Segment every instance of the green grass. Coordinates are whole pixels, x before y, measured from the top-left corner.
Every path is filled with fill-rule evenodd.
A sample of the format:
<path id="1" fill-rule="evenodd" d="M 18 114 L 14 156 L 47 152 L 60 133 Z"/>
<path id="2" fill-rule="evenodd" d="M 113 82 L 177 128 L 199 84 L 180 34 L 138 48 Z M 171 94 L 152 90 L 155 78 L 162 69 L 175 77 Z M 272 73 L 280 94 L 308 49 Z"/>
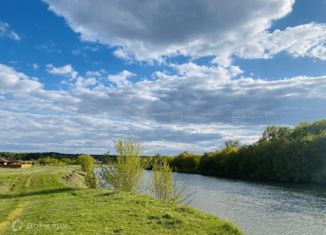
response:
<path id="1" fill-rule="evenodd" d="M 47 167 L 43 168 L 39 167 L 31 170 L 18 169 L 14 170 L 0 168 L 0 235 L 5 234 L 93 234 L 195 234 L 242 234 L 233 224 L 203 213 L 189 207 L 169 204 L 157 200 L 147 196 L 128 193 L 115 193 L 107 191 L 84 189 L 81 176 L 76 176 L 71 180 L 62 180 L 67 175 L 74 169 L 70 167 L 51 168 Z"/>

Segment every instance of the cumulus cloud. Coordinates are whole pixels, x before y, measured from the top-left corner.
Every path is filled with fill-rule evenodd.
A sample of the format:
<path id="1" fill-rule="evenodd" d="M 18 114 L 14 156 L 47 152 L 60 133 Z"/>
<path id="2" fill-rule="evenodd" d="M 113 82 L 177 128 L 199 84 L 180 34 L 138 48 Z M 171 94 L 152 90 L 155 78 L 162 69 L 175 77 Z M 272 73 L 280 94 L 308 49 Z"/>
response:
<path id="1" fill-rule="evenodd" d="M 150 152 L 175 153 L 185 150 L 200 152 L 218 149 L 225 140 L 236 139 L 248 143 L 255 141 L 264 127 L 269 124 L 292 125 L 303 120 L 314 120 L 326 117 L 325 100 L 326 76 L 310 77 L 304 76 L 292 77 L 274 81 L 246 77 L 240 67 L 233 65 L 231 60 L 235 56 L 248 59 L 259 58 L 268 59 L 281 52 L 285 52 L 295 57 L 308 57 L 326 60 L 326 25 L 322 23 L 311 23 L 270 31 L 271 23 L 291 13 L 294 0 L 233 0 L 229 1 L 213 0 L 143 0 L 141 4 L 133 0 L 86 0 L 82 1 L 44 0 L 52 12 L 63 17 L 71 28 L 80 35 L 81 39 L 107 45 L 114 48 L 114 55 L 125 60 L 158 61 L 165 65 L 164 69 L 153 72 L 151 79 L 136 79 L 137 75 L 127 70 L 114 74 L 109 74 L 104 70 L 88 71 L 83 74 L 75 70 L 71 64 L 61 66 L 50 64 L 46 65 L 46 71 L 52 75 L 64 77 L 65 90 L 49 90 L 37 79 L 6 65 L 0 64 L 0 123 L 0 148 L 4 150 L 83 152 L 100 153 L 112 150 L 111 142 L 118 137 L 134 137 L 143 142 Z M 8 37 L 14 40 L 20 40 L 19 35 L 14 32 L 7 23 L 0 22 L 0 37 Z M 194 59 L 205 56 L 213 57 L 213 63 L 204 65 L 196 64 Z M 43 50 L 60 52 L 51 41 L 35 48 Z M 172 63 L 166 58 L 182 55 L 189 61 L 182 64 Z M 82 54 L 86 51 L 97 51 L 97 47 L 76 48 L 73 53 Z M 38 69 L 38 64 L 32 64 L 33 69 Z"/>
<path id="2" fill-rule="evenodd" d="M 129 80 L 127 79 L 135 76 L 137 75 L 127 70 L 123 70 L 123 71 L 115 75 L 110 75 L 108 76 L 108 80 L 114 84 L 119 87 L 124 86 L 131 84 Z"/>
<path id="3" fill-rule="evenodd" d="M 2 37 L 6 37 L 16 41 L 20 41 L 21 39 L 21 38 L 16 32 L 11 29 L 9 24 L 5 22 L 1 22 L 0 20 L 0 38 Z"/>
<path id="4" fill-rule="evenodd" d="M 59 67 L 55 67 L 55 66 L 51 64 L 47 64 L 46 67 L 47 72 L 51 74 L 56 75 L 70 76 L 75 79 L 76 77 L 77 79 L 78 74 L 70 64 Z"/>
<path id="5" fill-rule="evenodd" d="M 23 93 L 27 93 L 38 90 L 38 89 L 42 88 L 42 84 L 35 79 L 29 77 L 23 73 L 17 71 L 11 67 L 1 64 L 0 65 L 0 94 L 12 93 L 19 94 Z"/>
<path id="6" fill-rule="evenodd" d="M 248 141 L 255 140 L 260 128 L 255 127 L 249 132 L 242 126 L 235 127 L 222 124 L 208 125 L 192 125 L 185 127 L 181 125 L 162 124 L 150 121 L 134 122 L 112 119 L 105 116 L 75 115 L 53 115 L 46 117 L 41 114 L 34 114 L 23 112 L 17 113 L 0 109 L 0 119 L 3 124 L 0 128 L 1 149 L 5 150 L 22 151 L 41 151 L 45 149 L 55 151 L 77 153 L 103 153 L 109 150 L 112 154 L 112 143 L 117 138 L 122 138 L 133 137 L 142 143 L 145 147 L 147 154 L 163 153 L 168 154 L 174 154 L 182 150 L 186 149 L 198 152 L 205 150 L 215 150 L 220 146 L 218 143 L 223 141 L 223 138 L 232 138 L 231 133 L 236 134 L 240 140 Z M 197 132 L 200 127 L 201 131 Z"/>
<path id="7" fill-rule="evenodd" d="M 317 58 L 322 60 L 326 60 L 326 24 L 311 23 L 293 27 L 289 27 L 284 30 L 276 30 L 271 33 L 264 32 L 249 41 L 239 44 L 237 49 L 235 49 L 235 54 L 242 58 L 270 58 L 279 53 L 284 51 L 295 57 L 308 57 Z"/>
<path id="8" fill-rule="evenodd" d="M 294 0 L 254 0 L 244 1 L 238 0 L 228 1 L 210 0 L 206 1 L 196 0 L 146 0 L 141 3 L 130 0 L 116 1 L 95 0 L 79 2 L 75 1 L 53 0 L 45 0 L 50 10 L 59 16 L 63 16 L 74 31 L 80 34 L 83 40 L 94 41 L 117 47 L 116 55 L 123 58 L 129 58 L 133 56 L 137 59 L 158 59 L 162 56 L 181 54 L 196 56 L 206 55 L 223 50 L 223 45 L 228 42 L 236 42 L 240 38 L 244 40 L 267 29 L 273 21 L 282 18 L 291 11 Z"/>
<path id="9" fill-rule="evenodd" d="M 162 62 L 165 57 L 183 55 L 192 57 L 215 56 L 214 62 L 223 65 L 230 65 L 233 55 L 243 58 L 272 58 L 275 54 L 285 51 L 296 57 L 306 56 L 325 60 L 326 45 L 325 24 L 312 23 L 269 32 L 268 30 L 273 22 L 285 16 L 292 11 L 294 0 L 252 0 L 246 1 L 236 0 L 228 1 L 210 0 L 206 1 L 196 0 L 146 0 L 141 3 L 130 0 L 117 1 L 95 0 L 87 0 L 82 2 L 58 0 L 43 0 L 49 5 L 49 9 L 58 15 L 64 17 L 72 29 L 79 34 L 83 40 L 102 43 L 115 48 L 114 54 L 118 57 L 127 60 L 156 60 Z"/>
<path id="10" fill-rule="evenodd" d="M 301 76 L 274 81 L 262 80 L 243 77 L 239 68 L 235 66 L 224 67 L 216 65 L 206 66 L 193 63 L 171 64 L 176 73 L 156 72 L 155 80 L 145 80 L 123 86 L 110 86 L 106 76 L 102 79 L 80 75 L 76 79 L 72 80 L 68 90 L 46 90 L 39 81 L 6 65 L 0 65 L 0 122 L 4 124 L 0 128 L 0 149 L 9 150 L 41 151 L 48 150 L 71 152 L 84 152 L 101 153 L 112 150 L 112 141 L 119 137 L 133 137 L 143 142 L 148 152 L 175 153 L 185 150 L 200 152 L 219 148 L 225 140 L 238 139 L 244 143 L 254 142 L 267 124 L 283 124 L 292 125 L 303 120 L 315 120 L 326 116 L 325 103 L 326 76 L 314 77 Z M 130 74 L 123 71 L 119 74 Z"/>

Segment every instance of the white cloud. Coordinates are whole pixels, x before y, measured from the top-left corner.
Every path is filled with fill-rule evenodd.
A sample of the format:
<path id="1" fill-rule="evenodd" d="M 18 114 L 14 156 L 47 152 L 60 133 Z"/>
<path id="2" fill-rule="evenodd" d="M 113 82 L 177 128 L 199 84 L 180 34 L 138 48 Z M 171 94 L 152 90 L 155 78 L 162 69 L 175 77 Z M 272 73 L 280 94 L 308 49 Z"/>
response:
<path id="1" fill-rule="evenodd" d="M 229 1 L 209 0 L 205 1 L 199 0 L 146 0 L 141 3 L 130 0 L 117 1 L 95 0 L 87 0 L 82 2 L 58 0 L 45 0 L 49 5 L 49 9 L 58 15 L 63 16 L 74 31 L 80 33 L 82 39 L 118 47 L 115 54 L 122 58 L 133 58 L 141 60 L 153 59 L 160 60 L 162 56 L 181 54 L 194 56 L 211 55 L 218 55 L 223 52 L 225 43 L 236 43 L 240 38 L 245 41 L 269 28 L 272 22 L 285 16 L 291 11 L 294 0 L 235 0 Z"/>
<path id="2" fill-rule="evenodd" d="M 242 58 L 270 58 L 279 53 L 284 51 L 290 54 L 295 57 L 308 57 L 317 58 L 322 60 L 326 60 L 326 24 L 311 23 L 307 24 L 294 27 L 289 27 L 284 30 L 276 30 L 271 33 L 264 32 L 247 42 L 241 43 L 235 51 L 235 54 Z"/>
<path id="3" fill-rule="evenodd" d="M 38 82 L 38 81 L 34 79 L 29 77 L 23 73 L 17 71 L 11 67 L 1 64 L 0 65 L 0 94 L 12 93 L 19 94 L 24 93 L 28 93 L 39 89 L 42 88 L 42 84 Z"/>
<path id="4" fill-rule="evenodd" d="M 0 37 L 7 37 L 11 39 L 16 41 L 20 41 L 21 39 L 21 38 L 16 32 L 11 29 L 9 24 L 5 22 L 1 22 L 0 20 Z"/>
<path id="5" fill-rule="evenodd" d="M 78 75 L 78 71 L 77 73 L 70 64 L 59 67 L 56 67 L 51 64 L 47 64 L 46 67 L 47 72 L 54 75 L 68 75 L 75 79 Z"/>
<path id="6" fill-rule="evenodd" d="M 223 78 L 228 79 L 231 77 L 235 77 L 239 75 L 243 72 L 238 66 L 227 66 L 229 67 L 216 66 L 198 65 L 192 62 L 188 62 L 190 63 L 180 64 L 175 64 L 169 65 L 176 69 L 179 75 L 185 75 L 189 77 L 193 77 L 204 78 L 202 77 L 211 78 L 216 80 L 220 80 Z M 218 79 L 215 78 L 220 78 Z"/>
<path id="7" fill-rule="evenodd" d="M 110 75 L 108 76 L 108 80 L 113 83 L 117 86 L 119 87 L 124 86 L 130 85 L 131 84 L 129 80 L 127 79 L 135 76 L 137 75 L 129 71 L 125 70 L 123 70 L 123 71 L 115 75 Z"/>
<path id="8" fill-rule="evenodd" d="M 94 87 L 98 82 L 96 78 L 94 77 L 87 78 L 79 77 L 76 80 L 75 84 L 74 84 L 76 89 L 80 91 L 81 90 L 87 89 L 89 87 Z"/>
<path id="9" fill-rule="evenodd" d="M 23 112 L 18 113 L 11 111 L 5 111 L 0 108 L 0 121 L 4 124 L 0 126 L 0 145 L 2 150 L 15 151 L 51 151 L 79 153 L 103 153 L 107 151 L 113 153 L 112 144 L 115 139 L 121 137 L 133 137 L 142 142 L 148 154 L 162 153 L 169 154 L 174 154 L 180 151 L 186 149 L 198 152 L 205 150 L 215 150 L 220 146 L 216 144 L 223 138 L 230 138 L 231 133 L 236 133 L 240 138 L 246 142 L 259 133 L 259 128 L 254 127 L 252 131 L 247 132 L 244 127 L 239 126 L 235 127 L 222 124 L 206 125 L 192 125 L 185 127 L 181 125 L 162 124 L 147 121 L 137 122 L 124 121 L 112 119 L 104 116 L 86 115 L 81 114 L 77 115 L 51 115 L 49 118 L 41 114 L 34 114 Z M 201 132 L 195 131 L 201 128 Z"/>
<path id="10" fill-rule="evenodd" d="M 214 62 L 226 66 L 232 64 L 232 56 L 236 55 L 242 58 L 270 58 L 279 53 L 285 51 L 296 57 L 304 56 L 326 60 L 326 45 L 325 24 L 312 23 L 269 32 L 268 30 L 273 22 L 285 16 L 292 11 L 294 0 L 250 0 L 246 1 L 236 0 L 227 1 L 211 0 L 204 1 L 198 0 L 147 0 L 141 4 L 131 0 L 116 1 L 96 0 L 87 0 L 82 2 L 58 0 L 43 0 L 49 5 L 49 9 L 59 16 L 63 16 L 73 30 L 81 35 L 82 40 L 102 43 L 115 48 L 114 55 L 125 60 L 154 60 L 162 62 L 165 57 L 180 55 L 195 57 L 208 56 L 216 57 Z"/>
<path id="11" fill-rule="evenodd" d="M 103 70 L 94 71 L 88 70 L 90 71 L 86 71 L 86 75 L 92 77 L 99 77 L 105 74 L 106 72 L 106 71 L 102 69 Z"/>
<path id="12" fill-rule="evenodd" d="M 46 90 L 37 80 L 6 65 L 0 65 L 0 123 L 0 148 L 4 150 L 83 152 L 101 153 L 112 150 L 112 141 L 119 137 L 133 137 L 143 142 L 149 153 L 175 153 L 185 150 L 200 152 L 217 149 L 222 146 L 225 140 L 238 139 L 246 144 L 256 140 L 264 127 L 269 124 L 284 124 L 293 125 L 300 121 L 320 119 L 326 116 L 325 102 L 326 76 L 314 77 L 301 76 L 275 81 L 263 80 L 241 77 L 241 71 L 238 67 L 202 66 L 192 63 L 171 65 L 177 73 L 171 74 L 163 72 L 156 72 L 156 80 L 146 80 L 121 86 L 110 87 L 106 79 L 79 76 L 70 83 L 69 90 Z M 126 77 L 130 76 L 130 72 L 122 71 L 119 76 Z"/>

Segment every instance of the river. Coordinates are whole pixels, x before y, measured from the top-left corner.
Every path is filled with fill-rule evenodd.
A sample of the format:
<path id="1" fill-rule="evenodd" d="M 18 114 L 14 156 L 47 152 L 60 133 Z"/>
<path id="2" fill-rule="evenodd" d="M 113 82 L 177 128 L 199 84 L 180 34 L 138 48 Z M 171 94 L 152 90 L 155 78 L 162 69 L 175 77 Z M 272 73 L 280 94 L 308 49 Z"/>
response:
<path id="1" fill-rule="evenodd" d="M 236 180 L 224 179 L 193 174 L 189 174 L 175 173 L 175 182 L 179 188 L 186 188 L 184 195 L 192 194 L 189 205 L 200 210 L 234 222 L 237 225 L 248 235 L 326 235 L 326 187 L 307 185 L 285 184 L 266 184 Z M 151 171 L 145 171 L 144 188 L 150 181 Z"/>

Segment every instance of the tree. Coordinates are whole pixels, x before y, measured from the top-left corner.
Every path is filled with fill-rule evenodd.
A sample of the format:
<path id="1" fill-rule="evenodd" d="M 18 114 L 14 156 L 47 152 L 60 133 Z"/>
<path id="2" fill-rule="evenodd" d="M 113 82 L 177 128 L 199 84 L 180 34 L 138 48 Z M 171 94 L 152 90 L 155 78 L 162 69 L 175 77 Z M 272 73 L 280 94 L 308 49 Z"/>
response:
<path id="1" fill-rule="evenodd" d="M 142 151 L 142 146 L 131 139 L 125 140 L 118 139 L 115 143 L 115 147 L 117 154 L 117 158 L 115 162 L 108 164 L 102 167 L 101 176 L 104 182 L 105 186 L 115 190 L 122 191 L 131 192 L 137 190 L 140 184 L 144 171 L 141 160 L 140 155 Z"/>
<path id="2" fill-rule="evenodd" d="M 81 166 L 81 170 L 85 172 L 89 172 L 94 170 L 95 166 L 95 161 L 93 157 L 89 155 L 83 155 L 79 156 L 79 162 Z"/>
<path id="3" fill-rule="evenodd" d="M 86 173 L 85 180 L 86 185 L 90 188 L 96 188 L 98 187 L 98 183 L 96 175 L 94 171 L 95 165 L 95 161 L 93 157 L 89 155 L 81 155 L 80 157 L 79 155 L 79 160 L 81 167 L 82 171 L 83 171 Z"/>
<path id="4" fill-rule="evenodd" d="M 264 130 L 261 140 L 262 141 L 266 140 L 267 141 L 272 141 L 281 138 L 286 138 L 290 135 L 291 131 L 291 129 L 287 127 L 269 126 Z"/>
<path id="5" fill-rule="evenodd" d="M 225 142 L 225 147 L 228 148 L 240 148 L 241 145 L 239 141 L 237 140 L 229 140 Z"/>
<path id="6" fill-rule="evenodd" d="M 173 175 L 172 170 L 169 165 L 166 159 L 155 159 L 154 162 L 152 171 L 152 175 L 151 190 L 155 197 L 161 200 L 168 201 L 176 201 L 175 194 L 176 190 L 175 185 L 173 179 Z"/>
<path id="7" fill-rule="evenodd" d="M 174 168 L 174 170 L 182 172 L 190 173 L 194 173 L 197 172 L 200 159 L 200 155 L 188 152 L 183 152 L 176 157 L 171 160 L 171 164 Z"/>
<path id="8" fill-rule="evenodd" d="M 111 157 L 109 152 L 108 152 L 104 154 L 102 160 L 103 163 L 106 164 L 107 164 L 111 162 L 113 157 Z"/>
<path id="9" fill-rule="evenodd" d="M 38 164 L 43 165 L 58 166 L 62 166 L 66 164 L 65 162 L 61 161 L 58 159 L 49 157 L 48 155 L 47 157 L 38 159 L 37 162 Z"/>

